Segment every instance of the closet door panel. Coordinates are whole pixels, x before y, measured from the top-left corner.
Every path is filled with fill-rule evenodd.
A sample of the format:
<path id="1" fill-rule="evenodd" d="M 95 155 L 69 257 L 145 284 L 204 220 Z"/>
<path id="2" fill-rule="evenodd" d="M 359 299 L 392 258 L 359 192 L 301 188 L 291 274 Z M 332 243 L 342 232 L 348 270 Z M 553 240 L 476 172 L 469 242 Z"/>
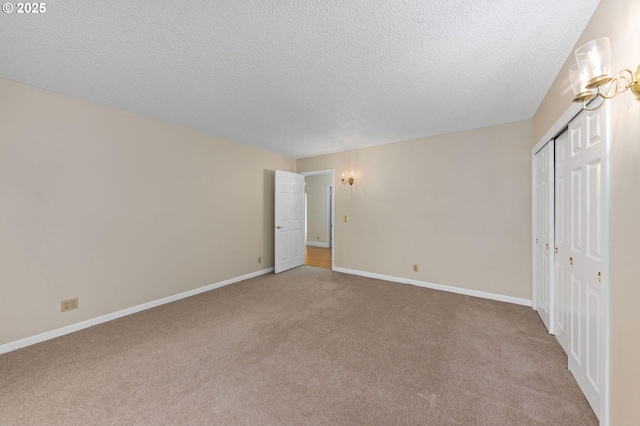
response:
<path id="1" fill-rule="evenodd" d="M 570 176 L 569 171 L 569 132 L 564 132 L 556 138 L 555 143 L 555 260 L 555 287 L 556 291 L 555 304 L 555 335 L 566 353 L 570 351 L 569 330 L 569 308 L 570 298 L 569 273 L 569 263 L 567 255 L 569 251 L 569 214 L 570 210 L 569 185 Z"/>
<path id="2" fill-rule="evenodd" d="M 569 125 L 569 137 L 570 153 L 568 161 L 568 168 L 570 176 L 568 194 L 569 211 L 568 246 L 565 254 L 560 246 L 556 258 L 556 264 L 564 264 L 568 262 L 567 268 L 570 282 L 570 301 L 568 305 L 568 335 L 570 350 L 568 354 L 569 368 L 596 414 L 600 414 L 603 371 L 602 363 L 604 350 L 603 293 L 601 277 L 606 256 L 604 238 L 605 197 L 604 182 L 606 159 L 605 141 L 603 137 L 603 110 L 597 110 L 592 112 L 582 111 Z M 565 308 L 558 306 L 560 311 Z"/>
<path id="3" fill-rule="evenodd" d="M 554 333 L 554 304 L 555 296 L 553 284 L 554 280 L 553 252 L 554 232 L 554 216 L 553 212 L 554 198 L 554 143 L 551 141 L 535 155 L 534 160 L 535 173 L 534 196 L 536 207 L 534 218 L 535 241 L 534 258 L 534 269 L 535 289 L 534 300 L 536 309 L 549 333 Z"/>

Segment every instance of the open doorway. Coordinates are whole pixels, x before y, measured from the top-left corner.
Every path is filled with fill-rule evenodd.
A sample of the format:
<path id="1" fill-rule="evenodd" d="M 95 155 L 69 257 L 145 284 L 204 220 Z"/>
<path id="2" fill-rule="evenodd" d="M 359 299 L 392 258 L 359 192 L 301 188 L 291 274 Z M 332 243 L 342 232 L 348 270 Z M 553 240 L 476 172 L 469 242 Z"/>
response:
<path id="1" fill-rule="evenodd" d="M 334 181 L 333 170 L 301 173 L 305 176 L 305 265 L 328 269 L 332 269 L 334 245 L 333 236 L 333 187 Z"/>

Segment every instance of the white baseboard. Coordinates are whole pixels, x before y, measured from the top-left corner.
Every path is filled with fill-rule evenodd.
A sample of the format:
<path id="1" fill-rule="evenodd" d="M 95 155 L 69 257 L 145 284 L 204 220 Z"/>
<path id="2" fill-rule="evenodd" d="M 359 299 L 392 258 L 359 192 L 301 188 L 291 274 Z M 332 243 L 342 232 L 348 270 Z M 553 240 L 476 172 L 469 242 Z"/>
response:
<path id="1" fill-rule="evenodd" d="M 273 267 L 255 272 L 198 288 L 174 295 L 128 308 L 98 317 L 73 324 L 43 333 L 0 345 L 0 354 L 5 353 L 71 333 L 119 318 L 175 301 L 215 289 L 241 281 L 269 273 L 274 271 Z"/>
<path id="2" fill-rule="evenodd" d="M 532 300 L 519 298 L 503 295 L 474 290 L 425 282 L 415 280 L 384 275 L 362 271 L 353 270 L 334 266 L 333 271 L 348 274 L 355 275 L 382 280 L 395 282 L 433 289 L 443 291 L 471 296 L 516 304 L 532 307 Z"/>
<path id="3" fill-rule="evenodd" d="M 329 243 L 310 242 L 309 241 L 305 244 L 308 246 L 321 247 L 326 248 L 330 248 Z"/>
<path id="4" fill-rule="evenodd" d="M 275 271 L 273 267 L 216 283 L 128 308 L 115 312 L 43 333 L 0 345 L 0 354 L 5 353 L 71 333 L 119 318 L 175 301 L 248 279 Z M 530 307 L 532 304 L 531 300 L 467 289 L 390 276 L 338 267 L 334 267 L 332 271 L 348 274 L 418 286 L 433 289 L 466 295 L 516 304 Z"/>

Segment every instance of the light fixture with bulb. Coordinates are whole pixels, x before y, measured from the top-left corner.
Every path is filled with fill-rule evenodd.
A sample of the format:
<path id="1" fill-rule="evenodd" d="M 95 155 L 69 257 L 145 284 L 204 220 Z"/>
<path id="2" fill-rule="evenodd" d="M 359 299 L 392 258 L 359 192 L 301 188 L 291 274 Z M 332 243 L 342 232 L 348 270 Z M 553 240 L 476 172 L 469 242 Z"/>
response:
<path id="1" fill-rule="evenodd" d="M 353 185 L 354 183 L 354 174 L 352 170 L 351 173 L 349 177 L 345 177 L 345 173 L 342 173 L 342 178 L 341 180 L 342 184 L 346 184 Z"/>
<path id="2" fill-rule="evenodd" d="M 603 37 L 590 42 L 575 51 L 576 63 L 569 70 L 571 85 L 575 95 L 573 102 L 582 103 L 583 109 L 591 111 L 598 109 L 608 100 L 629 89 L 640 102 L 640 65 L 635 72 L 629 69 L 624 69 L 618 73 L 616 77 L 609 76 L 611 59 L 611 46 L 609 38 Z M 588 107 L 587 103 L 597 96 L 601 97 L 601 101 L 593 107 Z"/>

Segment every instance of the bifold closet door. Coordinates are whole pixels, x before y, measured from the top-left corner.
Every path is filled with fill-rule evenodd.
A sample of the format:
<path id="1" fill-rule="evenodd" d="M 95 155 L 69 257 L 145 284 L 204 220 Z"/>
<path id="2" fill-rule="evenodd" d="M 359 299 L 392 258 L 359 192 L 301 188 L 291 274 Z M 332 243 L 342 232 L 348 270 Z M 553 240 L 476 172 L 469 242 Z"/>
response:
<path id="1" fill-rule="evenodd" d="M 567 255 L 569 251 L 569 177 L 569 132 L 566 131 L 555 139 L 555 262 L 555 288 L 556 292 L 554 320 L 555 318 L 554 334 L 566 353 L 570 352 L 569 331 L 569 292 L 568 275 L 569 259 Z"/>
<path id="2" fill-rule="evenodd" d="M 558 300 L 557 310 L 569 321 L 562 324 L 567 327 L 569 368 L 596 414 L 600 415 L 604 378 L 605 323 L 603 294 L 606 277 L 602 275 L 608 253 L 605 238 L 605 201 L 606 147 L 605 114 L 602 108 L 595 111 L 583 111 L 569 123 L 567 162 L 568 191 L 559 202 L 559 207 L 568 210 L 566 245 L 559 245 L 556 260 L 566 272 L 566 299 Z"/>
<path id="3" fill-rule="evenodd" d="M 535 308 L 548 331 L 553 334 L 554 318 L 553 308 L 554 304 L 553 281 L 553 259 L 552 252 L 554 233 L 554 177 L 554 143 L 551 141 L 535 154 L 534 166 L 535 170 L 534 198 L 536 205 L 536 209 L 534 213 L 535 245 L 534 253 L 535 283 Z"/>

